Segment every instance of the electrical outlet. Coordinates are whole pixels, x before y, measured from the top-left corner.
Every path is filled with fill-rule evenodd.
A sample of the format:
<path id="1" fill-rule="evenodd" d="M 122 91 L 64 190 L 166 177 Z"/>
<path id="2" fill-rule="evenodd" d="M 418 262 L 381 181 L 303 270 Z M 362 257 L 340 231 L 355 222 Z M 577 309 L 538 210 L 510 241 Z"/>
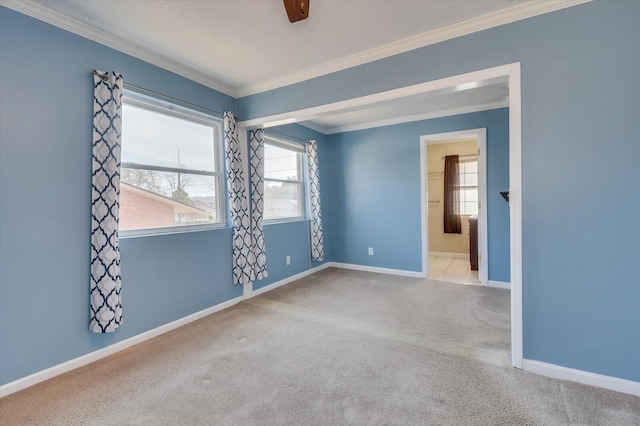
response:
<path id="1" fill-rule="evenodd" d="M 286 264 L 288 267 L 291 263 L 291 258 L 290 256 L 286 256 Z"/>
<path id="2" fill-rule="evenodd" d="M 374 249 L 371 247 L 369 247 L 368 250 L 368 255 L 373 256 L 374 254 Z"/>

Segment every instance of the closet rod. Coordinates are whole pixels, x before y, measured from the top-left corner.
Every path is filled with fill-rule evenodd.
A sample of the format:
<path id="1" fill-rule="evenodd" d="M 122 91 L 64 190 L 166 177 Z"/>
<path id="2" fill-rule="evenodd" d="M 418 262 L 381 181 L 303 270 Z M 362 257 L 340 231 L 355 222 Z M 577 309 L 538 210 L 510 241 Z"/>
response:
<path id="1" fill-rule="evenodd" d="M 221 118 L 223 117 L 223 112 L 212 109 L 186 101 L 167 95 L 148 89 L 142 87 L 128 82 L 124 82 L 124 85 L 144 92 L 170 100 L 206 111 L 213 113 Z M 96 70 L 92 70 L 90 73 L 99 77 L 105 82 L 107 78 L 106 75 L 100 73 Z M 237 121 L 239 121 L 238 117 L 235 117 Z"/>

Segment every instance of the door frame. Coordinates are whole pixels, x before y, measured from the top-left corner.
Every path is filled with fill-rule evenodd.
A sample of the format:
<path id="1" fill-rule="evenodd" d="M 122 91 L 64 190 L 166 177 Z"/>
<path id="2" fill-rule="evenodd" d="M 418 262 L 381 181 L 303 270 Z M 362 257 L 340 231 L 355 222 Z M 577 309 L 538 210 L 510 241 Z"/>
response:
<path id="1" fill-rule="evenodd" d="M 479 201 L 478 224 L 478 239 L 479 253 L 478 272 L 480 285 L 488 286 L 488 237 L 487 198 L 486 139 L 486 128 L 473 129 L 442 133 L 423 135 L 420 138 L 421 188 L 422 247 L 422 270 L 424 277 L 428 279 L 428 260 L 429 252 L 428 225 L 429 211 L 428 204 L 429 200 L 428 191 L 428 174 L 427 159 L 428 145 L 439 142 L 446 141 L 445 143 L 454 142 L 461 139 L 476 138 L 478 153 L 478 195 Z"/>
<path id="2" fill-rule="evenodd" d="M 241 134 L 252 128 L 261 127 L 269 127 L 309 120 L 324 114 L 345 109 L 432 91 L 459 87 L 466 84 L 474 84 L 478 81 L 499 77 L 507 77 L 509 88 L 509 161 L 510 255 L 511 281 L 511 362 L 514 367 L 522 369 L 523 361 L 523 323 L 522 290 L 522 190 L 521 167 L 521 139 L 522 123 L 521 100 L 521 62 L 507 64 L 390 90 L 327 104 L 260 117 L 239 122 L 238 126 Z"/>

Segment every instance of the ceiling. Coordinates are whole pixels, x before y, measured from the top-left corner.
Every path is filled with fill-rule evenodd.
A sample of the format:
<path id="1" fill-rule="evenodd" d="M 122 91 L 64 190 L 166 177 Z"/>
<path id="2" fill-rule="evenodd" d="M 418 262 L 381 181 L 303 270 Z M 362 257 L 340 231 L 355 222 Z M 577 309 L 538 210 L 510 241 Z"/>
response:
<path id="1" fill-rule="evenodd" d="M 298 122 L 301 124 L 325 134 L 330 134 L 413 121 L 498 108 L 508 106 L 508 99 L 509 91 L 507 77 L 500 77 L 435 91 L 428 92 L 336 111 L 315 116 L 308 120 Z"/>
<path id="2" fill-rule="evenodd" d="M 581 3 L 586 0 L 352 0 L 311 0 L 308 19 L 290 24 L 281 0 L 121 0 L 0 0 L 1 4 L 124 52 L 235 97 L 241 97 L 290 84 L 452 38 Z M 474 89 L 427 94 L 318 117 L 304 124 L 327 133 L 406 116 L 447 115 L 447 111 L 495 106 L 506 98 L 506 82 L 493 82 Z"/>

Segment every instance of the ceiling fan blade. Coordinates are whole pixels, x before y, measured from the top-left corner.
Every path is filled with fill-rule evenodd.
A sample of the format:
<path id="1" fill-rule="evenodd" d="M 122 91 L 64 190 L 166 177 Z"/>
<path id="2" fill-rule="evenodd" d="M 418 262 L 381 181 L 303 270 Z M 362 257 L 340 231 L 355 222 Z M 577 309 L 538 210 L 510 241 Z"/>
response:
<path id="1" fill-rule="evenodd" d="M 284 5 L 290 22 L 293 23 L 308 18 L 309 12 L 309 6 L 310 0 L 283 0 Z"/>

